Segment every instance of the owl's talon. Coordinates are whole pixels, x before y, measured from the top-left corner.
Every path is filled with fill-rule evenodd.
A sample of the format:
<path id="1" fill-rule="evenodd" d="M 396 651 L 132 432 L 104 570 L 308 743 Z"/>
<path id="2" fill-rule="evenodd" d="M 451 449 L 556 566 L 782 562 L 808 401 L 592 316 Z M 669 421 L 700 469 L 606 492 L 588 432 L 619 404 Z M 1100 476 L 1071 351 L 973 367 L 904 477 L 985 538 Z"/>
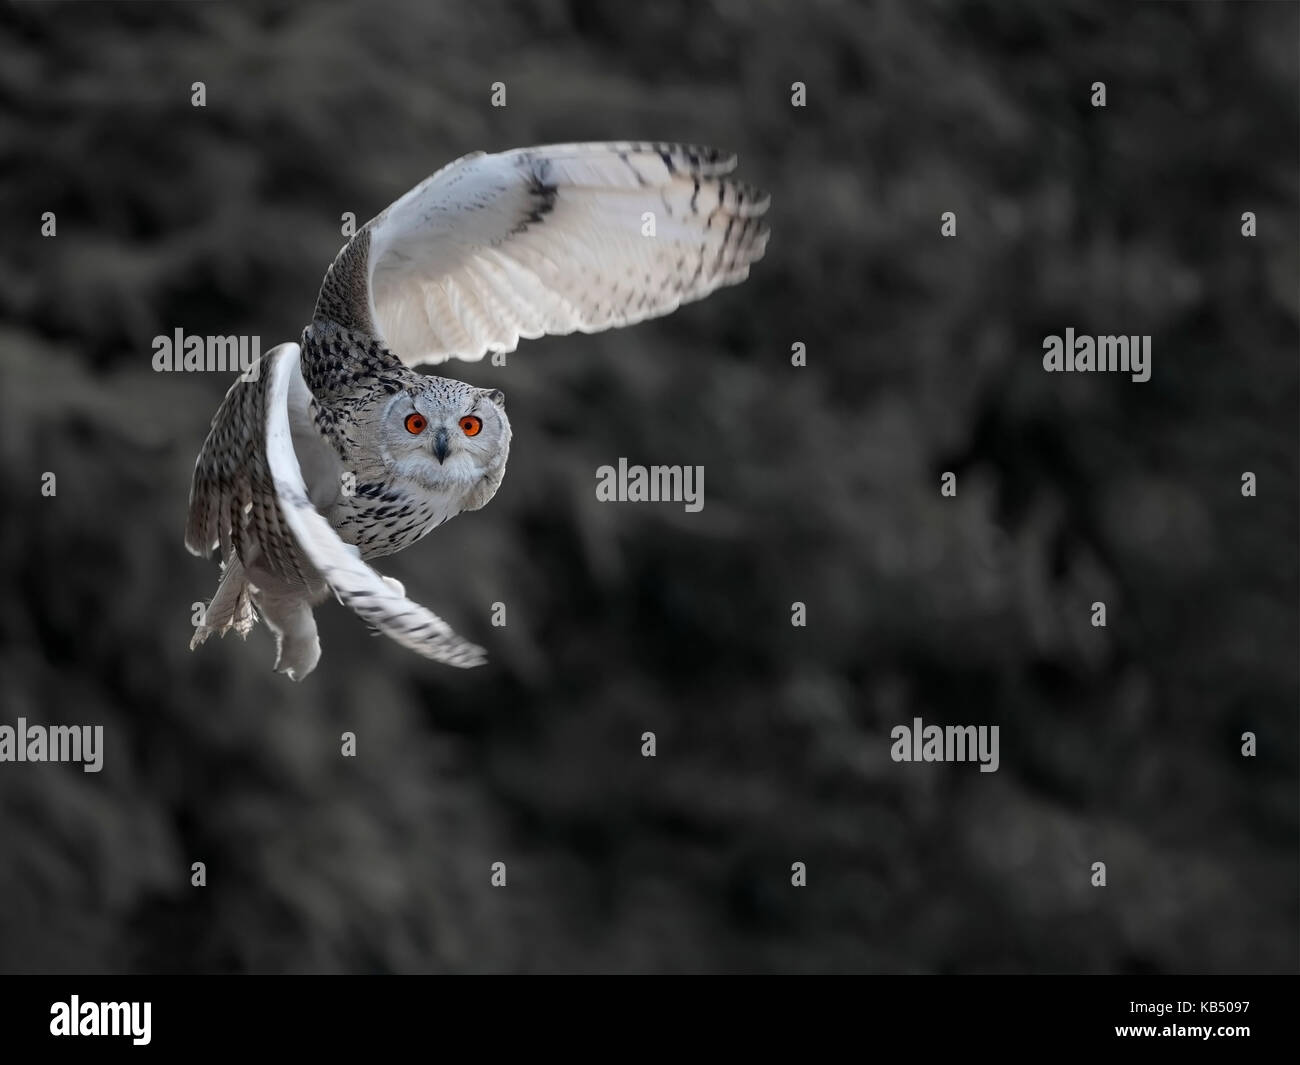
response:
<path id="1" fill-rule="evenodd" d="M 315 669 L 321 654 L 319 640 L 314 637 L 308 640 L 284 638 L 280 640 L 277 657 L 274 667 L 275 672 L 287 675 L 291 680 L 300 681 Z"/>

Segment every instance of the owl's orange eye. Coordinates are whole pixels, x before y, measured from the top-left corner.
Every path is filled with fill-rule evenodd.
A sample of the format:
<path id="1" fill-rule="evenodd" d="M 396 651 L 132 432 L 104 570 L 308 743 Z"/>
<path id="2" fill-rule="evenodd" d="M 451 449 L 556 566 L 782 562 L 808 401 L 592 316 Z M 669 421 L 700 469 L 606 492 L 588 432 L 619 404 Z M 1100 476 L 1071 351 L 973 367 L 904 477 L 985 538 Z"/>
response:
<path id="1" fill-rule="evenodd" d="M 424 431 L 427 425 L 427 421 L 425 417 L 418 413 L 412 413 L 405 418 L 404 425 L 408 432 L 414 435 L 417 435 Z"/>
<path id="2" fill-rule="evenodd" d="M 466 436 L 471 437 L 475 436 L 482 430 L 482 420 L 476 416 L 468 415 L 460 418 L 459 425 Z"/>

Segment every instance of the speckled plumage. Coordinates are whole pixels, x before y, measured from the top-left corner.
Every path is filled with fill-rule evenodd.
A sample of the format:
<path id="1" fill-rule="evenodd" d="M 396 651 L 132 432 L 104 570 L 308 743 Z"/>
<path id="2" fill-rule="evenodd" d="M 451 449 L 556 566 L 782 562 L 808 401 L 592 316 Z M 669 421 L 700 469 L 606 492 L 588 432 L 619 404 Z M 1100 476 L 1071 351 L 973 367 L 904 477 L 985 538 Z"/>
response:
<path id="1" fill-rule="evenodd" d="M 363 561 L 405 549 L 455 514 L 485 506 L 502 482 L 511 436 L 502 393 L 412 371 L 411 365 L 513 350 L 521 337 L 605 329 L 660 315 L 721 286 L 741 281 L 766 247 L 765 196 L 726 177 L 736 160 L 710 149 L 628 143 L 556 146 L 465 157 L 433 175 L 362 228 L 331 264 L 301 344 L 284 344 L 263 355 L 256 374 L 236 382 L 220 405 L 195 466 L 185 544 L 197 555 L 220 550 L 224 576 L 190 646 L 232 629 L 245 636 L 260 614 L 277 635 L 277 669 L 299 680 L 315 667 L 320 654 L 312 608 L 331 592 L 380 631 L 429 658 L 460 666 L 477 665 L 485 655 Z"/>

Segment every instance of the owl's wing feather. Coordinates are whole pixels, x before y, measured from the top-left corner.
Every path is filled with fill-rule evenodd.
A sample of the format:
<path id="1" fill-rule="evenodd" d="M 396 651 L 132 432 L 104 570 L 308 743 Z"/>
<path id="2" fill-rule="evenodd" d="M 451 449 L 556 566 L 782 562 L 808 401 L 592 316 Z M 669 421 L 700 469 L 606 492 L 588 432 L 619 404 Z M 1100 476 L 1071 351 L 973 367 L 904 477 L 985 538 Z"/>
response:
<path id="1" fill-rule="evenodd" d="M 514 351 L 520 338 L 603 330 L 663 315 L 722 286 L 740 283 L 763 253 L 769 232 L 763 220 L 770 198 L 728 176 L 737 163 L 735 157 L 714 149 L 651 143 L 596 143 L 549 146 L 466 156 L 430 176 L 366 225 L 353 242 L 362 253 L 342 251 L 321 295 L 324 304 L 332 287 L 369 286 L 352 297 L 357 318 L 368 314 L 373 331 L 408 364 L 482 358 L 487 351 Z"/>
<path id="2" fill-rule="evenodd" d="M 266 464 L 274 485 L 274 506 L 299 547 L 342 604 L 394 641 L 428 658 L 454 666 L 471 667 L 484 663 L 486 651 L 458 636 L 447 623 L 422 606 L 406 598 L 360 558 L 355 549 L 345 543 L 311 501 L 294 446 L 290 416 L 290 396 L 302 382 L 296 345 L 285 345 L 268 354 L 265 435 Z"/>
<path id="3" fill-rule="evenodd" d="M 303 567 L 303 558 L 279 510 L 265 446 L 269 398 L 268 368 L 280 362 L 296 369 L 301 349 L 291 342 L 266 353 L 246 376 L 234 382 L 217 410 L 193 471 L 185 541 L 190 552 L 205 557 L 219 547 L 223 563 L 237 556 L 247 568 L 255 564 L 288 582 L 309 585 L 314 575 Z M 296 418 L 306 422 L 309 397 L 304 385 L 297 400 Z M 287 405 L 280 415 L 288 417 Z"/>

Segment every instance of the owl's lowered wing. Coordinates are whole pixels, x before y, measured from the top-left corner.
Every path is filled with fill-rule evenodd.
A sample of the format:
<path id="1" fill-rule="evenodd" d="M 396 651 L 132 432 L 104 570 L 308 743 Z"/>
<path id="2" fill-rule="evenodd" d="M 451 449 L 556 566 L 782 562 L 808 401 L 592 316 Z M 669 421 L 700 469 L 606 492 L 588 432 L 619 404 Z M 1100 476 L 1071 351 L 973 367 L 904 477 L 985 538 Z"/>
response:
<path id="1" fill-rule="evenodd" d="M 486 660 L 485 650 L 460 638 L 447 623 L 427 609 L 400 594 L 359 557 L 355 549 L 344 543 L 311 501 L 295 453 L 288 414 L 291 389 L 305 388 L 299 368 L 297 345 L 292 345 L 293 357 L 284 352 L 270 362 L 266 433 L 266 452 L 279 507 L 295 539 L 341 603 L 396 642 L 428 658 L 459 667 L 478 666 Z"/>
<path id="2" fill-rule="evenodd" d="M 195 468 L 186 541 L 191 552 L 203 554 L 220 545 L 224 558 L 232 547 L 246 568 L 264 567 L 289 584 L 301 583 L 305 596 L 324 582 L 340 601 L 383 634 L 427 658 L 463 668 L 483 664 L 486 652 L 457 635 L 445 621 L 400 593 L 360 558 L 355 548 L 343 542 L 312 500 L 299 460 L 299 450 L 307 450 L 311 463 L 321 460 L 310 435 L 305 435 L 309 395 L 299 367 L 300 346 L 291 343 L 278 346 L 263 357 L 256 380 L 236 382 L 220 408 Z"/>
<path id="3" fill-rule="evenodd" d="M 271 416 L 269 371 L 281 358 L 296 367 L 300 348 L 291 342 L 269 351 L 229 389 L 217 411 L 194 467 L 185 540 L 188 551 L 205 558 L 218 548 L 223 563 L 237 557 L 246 568 L 256 565 L 290 584 L 319 585 L 319 580 L 307 564 L 278 506 L 266 447 L 266 430 Z M 296 399 L 294 415 L 301 429 L 317 436 L 319 456 L 329 451 L 310 423 L 307 407 L 309 396 L 304 386 Z M 287 402 L 281 416 L 290 417 Z"/>
<path id="4" fill-rule="evenodd" d="M 340 254 L 323 286 L 316 314 L 373 333 L 408 364 L 482 358 L 487 351 L 514 351 L 520 338 L 603 330 L 663 315 L 722 286 L 740 283 L 763 253 L 769 233 L 763 220 L 770 198 L 730 177 L 736 158 L 713 149 L 664 144 L 596 143 L 549 146 L 467 156 L 438 171 L 374 218 Z"/>

